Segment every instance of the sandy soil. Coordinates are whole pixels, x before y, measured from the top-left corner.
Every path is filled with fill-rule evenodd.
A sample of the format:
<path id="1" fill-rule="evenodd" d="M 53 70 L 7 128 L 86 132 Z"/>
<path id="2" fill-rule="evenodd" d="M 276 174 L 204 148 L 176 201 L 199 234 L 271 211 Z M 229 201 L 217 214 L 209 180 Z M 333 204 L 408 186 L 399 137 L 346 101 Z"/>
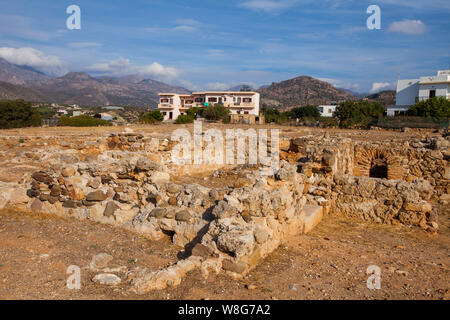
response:
<path id="1" fill-rule="evenodd" d="M 124 280 L 118 287 L 107 287 L 93 283 L 91 279 L 97 274 L 85 268 L 94 254 L 105 252 L 114 256 L 111 266 L 125 266 L 130 270 L 140 266 L 154 270 L 167 266 L 177 261 L 177 255 L 181 249 L 172 245 L 169 238 L 156 242 L 152 242 L 123 230 L 86 221 L 79 221 L 3 210 L 0 214 L 0 299 L 7 299 L 448 299 L 450 279 L 450 240 L 448 231 L 434 236 L 417 229 L 369 224 L 346 218 L 327 216 L 311 234 L 294 237 L 268 257 L 243 280 L 233 280 L 222 274 L 211 276 L 205 281 L 198 270 L 190 273 L 180 286 L 139 296 L 131 293 L 124 273 L 116 273 Z M 366 271 L 369 264 L 381 267 L 381 290 L 369 290 L 366 286 L 367 277 Z M 70 265 L 81 266 L 81 291 L 70 290 L 65 286 L 69 275 L 65 272 Z"/>

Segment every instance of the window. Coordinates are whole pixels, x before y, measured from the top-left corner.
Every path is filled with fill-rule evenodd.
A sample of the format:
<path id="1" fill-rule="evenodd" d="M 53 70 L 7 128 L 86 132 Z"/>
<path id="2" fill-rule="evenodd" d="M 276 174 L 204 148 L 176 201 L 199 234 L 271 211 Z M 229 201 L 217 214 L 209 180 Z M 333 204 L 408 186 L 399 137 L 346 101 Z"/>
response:
<path id="1" fill-rule="evenodd" d="M 217 98 L 215 97 L 210 97 L 209 99 L 208 97 L 208 102 L 217 102 Z"/>
<path id="2" fill-rule="evenodd" d="M 251 103 L 252 102 L 252 98 L 243 98 L 243 102 L 246 103 Z"/>
<path id="3" fill-rule="evenodd" d="M 169 101 L 169 99 L 161 99 L 161 103 L 168 103 Z"/>
<path id="4" fill-rule="evenodd" d="M 195 98 L 195 102 L 201 103 L 205 101 L 204 100 L 203 98 Z"/>
<path id="5" fill-rule="evenodd" d="M 324 109 L 323 107 L 319 107 L 318 109 L 320 113 L 323 113 Z"/>
<path id="6" fill-rule="evenodd" d="M 429 93 L 429 98 L 433 98 L 436 97 L 436 90 L 434 89 L 432 90 L 430 90 Z"/>
<path id="7" fill-rule="evenodd" d="M 187 100 L 186 99 L 185 104 L 192 104 L 193 102 L 193 100 Z"/>

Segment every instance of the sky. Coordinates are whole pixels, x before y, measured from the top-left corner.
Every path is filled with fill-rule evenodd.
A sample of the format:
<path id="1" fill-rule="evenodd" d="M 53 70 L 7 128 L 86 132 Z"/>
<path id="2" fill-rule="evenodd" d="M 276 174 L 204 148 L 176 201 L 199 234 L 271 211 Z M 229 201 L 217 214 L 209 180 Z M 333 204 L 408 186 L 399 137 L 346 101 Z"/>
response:
<path id="1" fill-rule="evenodd" d="M 375 92 L 387 89 L 394 89 L 397 78 L 410 79 L 436 74 L 437 69 L 450 69 L 450 1 L 446 0 L 322 0 L 230 0 L 226 1 L 174 0 L 67 0 L 0 0 L 0 57 L 19 65 L 29 66 L 53 76 L 61 76 L 70 71 L 83 71 L 95 76 L 120 76 L 138 73 L 145 77 L 194 90 L 225 90 L 235 85 L 246 84 L 257 87 L 304 75 L 327 81 L 338 87 L 360 92 Z M 70 5 L 78 5 L 81 11 L 81 30 L 70 30 L 65 23 L 70 15 L 66 11 Z M 368 30 L 366 21 L 372 15 L 366 12 L 369 5 L 378 5 L 381 11 L 381 29 Z"/>

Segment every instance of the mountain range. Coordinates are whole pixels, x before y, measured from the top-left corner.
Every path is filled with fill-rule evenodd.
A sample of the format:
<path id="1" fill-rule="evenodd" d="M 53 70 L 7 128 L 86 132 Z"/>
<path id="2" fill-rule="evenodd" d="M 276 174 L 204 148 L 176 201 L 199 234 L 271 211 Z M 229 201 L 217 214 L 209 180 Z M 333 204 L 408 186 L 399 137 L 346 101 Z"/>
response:
<path id="1" fill-rule="evenodd" d="M 130 75 L 119 77 L 94 77 L 84 72 L 71 72 L 61 77 L 51 77 L 32 68 L 19 66 L 10 63 L 4 59 L 0 58 L 0 99 L 23 99 L 35 102 L 87 105 L 129 105 L 145 107 L 155 107 L 159 100 L 158 93 L 163 92 L 190 93 L 188 89 L 171 85 L 151 79 L 146 79 L 140 75 Z M 343 89 L 339 89 L 328 83 L 308 76 L 302 76 L 255 89 L 261 94 L 261 104 L 276 106 L 282 109 L 309 104 L 326 104 L 332 101 L 353 100 L 361 99 L 356 94 Z M 391 103 L 392 99 L 392 92 L 387 94 L 382 92 L 371 96 L 370 100 Z M 234 86 L 232 91 L 240 91 L 246 84 Z"/>

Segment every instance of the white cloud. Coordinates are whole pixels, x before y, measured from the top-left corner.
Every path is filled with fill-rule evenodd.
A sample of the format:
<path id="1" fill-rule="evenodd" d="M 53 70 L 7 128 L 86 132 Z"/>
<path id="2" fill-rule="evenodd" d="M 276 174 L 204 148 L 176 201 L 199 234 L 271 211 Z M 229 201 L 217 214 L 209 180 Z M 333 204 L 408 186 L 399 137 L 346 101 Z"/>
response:
<path id="1" fill-rule="evenodd" d="M 342 89 L 350 90 L 355 91 L 359 91 L 360 89 L 360 85 L 357 83 L 353 83 L 346 81 L 337 79 L 329 78 L 318 78 L 319 80 L 324 81 L 330 83 L 337 88 Z"/>
<path id="2" fill-rule="evenodd" d="M 278 1 L 272 0 L 248 0 L 239 4 L 238 6 L 241 7 L 257 11 L 273 12 L 279 10 L 288 8 L 294 5 L 296 1 L 294 0 L 282 0 Z"/>
<path id="3" fill-rule="evenodd" d="M 99 74 L 115 76 L 121 76 L 131 74 L 139 74 L 161 80 L 167 81 L 171 81 L 179 76 L 179 72 L 176 68 L 172 67 L 166 67 L 156 62 L 154 62 L 148 65 L 136 65 L 131 63 L 129 59 L 121 57 L 122 58 L 105 63 L 101 63 L 95 64 L 87 68 L 85 70 Z"/>
<path id="4" fill-rule="evenodd" d="M 97 42 L 73 42 L 68 44 L 68 46 L 72 48 L 84 48 L 101 47 L 102 45 L 102 44 Z"/>
<path id="5" fill-rule="evenodd" d="M 413 35 L 418 35 L 423 34 L 427 31 L 427 27 L 426 26 L 422 21 L 418 20 L 409 20 L 405 19 L 407 20 L 393 22 L 390 26 L 389 25 L 388 31 L 401 33 Z"/>
<path id="6" fill-rule="evenodd" d="M 373 93 L 378 92 L 384 90 L 390 90 L 395 88 L 395 84 L 394 83 L 384 82 L 375 82 L 372 84 L 372 88 L 370 92 Z"/>
<path id="7" fill-rule="evenodd" d="M 230 88 L 230 84 L 217 82 L 212 82 L 214 83 L 208 83 L 205 85 L 205 89 L 208 90 L 226 90 Z"/>
<path id="8" fill-rule="evenodd" d="M 40 51 L 30 47 L 17 48 L 4 47 L 0 47 L 0 56 L 9 62 L 16 65 L 33 67 L 38 70 L 51 75 L 59 76 L 64 75 L 67 71 L 67 65 L 59 57 L 47 55 Z"/>

